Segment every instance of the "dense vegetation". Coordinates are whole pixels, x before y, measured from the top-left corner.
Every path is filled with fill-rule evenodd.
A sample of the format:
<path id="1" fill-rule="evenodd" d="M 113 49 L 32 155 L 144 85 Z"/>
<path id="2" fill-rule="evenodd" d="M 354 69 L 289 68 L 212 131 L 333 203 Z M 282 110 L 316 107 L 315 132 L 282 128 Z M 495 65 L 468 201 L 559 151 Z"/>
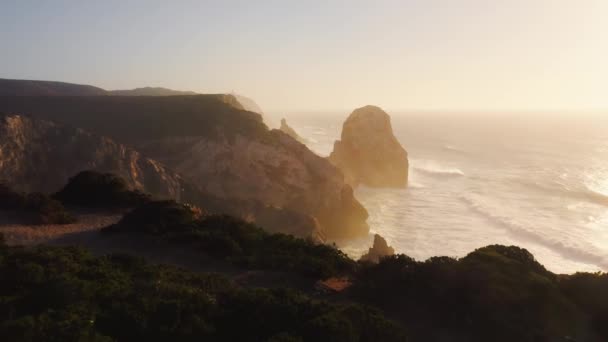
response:
<path id="1" fill-rule="evenodd" d="M 569 276 L 558 276 L 544 269 L 529 252 L 520 248 L 495 245 L 481 248 L 458 260 L 445 257 L 435 257 L 421 263 L 403 255 L 384 258 L 379 264 L 363 266 L 357 274 L 352 289 L 353 298 L 375 305 L 398 317 L 415 339 L 421 341 L 608 341 L 608 279 L 606 275 L 580 274 Z"/>
<path id="2" fill-rule="evenodd" d="M 57 193 L 53 197 L 65 204 L 87 207 L 116 208 L 134 207 L 150 200 L 150 196 L 141 192 L 130 190 L 123 179 L 110 173 L 101 173 L 94 171 L 83 171 L 69 179 L 68 183 Z"/>
<path id="3" fill-rule="evenodd" d="M 219 215 L 209 215 L 200 217 L 189 207 L 170 201 L 152 201 L 139 206 L 129 213 L 118 223 L 105 229 L 106 233 L 134 232 L 150 235 L 188 247 L 207 255 L 229 261 L 242 267 L 291 271 L 307 276 L 322 277 L 348 273 L 353 270 L 355 263 L 339 250 L 333 247 L 283 234 L 271 234 L 258 227 L 231 216 Z"/>
<path id="4" fill-rule="evenodd" d="M 4 184 L 0 184 L 0 210 L 7 211 L 13 214 L 20 220 L 33 224 L 66 224 L 75 222 L 75 218 L 69 214 L 61 203 L 42 193 L 32 193 L 28 194 L 16 192 L 12 190 Z"/>
<path id="5" fill-rule="evenodd" d="M 3 246 L 0 241 L 0 273 L 3 277 L 0 283 L 0 340 L 7 341 L 254 341 L 403 341 L 403 332 L 378 311 L 356 304 L 334 304 L 312 299 L 300 293 L 288 290 L 242 289 L 220 275 L 193 273 L 172 267 L 152 265 L 132 257 L 112 255 L 97 259 L 81 249 L 73 248 L 41 247 L 30 249 Z"/>

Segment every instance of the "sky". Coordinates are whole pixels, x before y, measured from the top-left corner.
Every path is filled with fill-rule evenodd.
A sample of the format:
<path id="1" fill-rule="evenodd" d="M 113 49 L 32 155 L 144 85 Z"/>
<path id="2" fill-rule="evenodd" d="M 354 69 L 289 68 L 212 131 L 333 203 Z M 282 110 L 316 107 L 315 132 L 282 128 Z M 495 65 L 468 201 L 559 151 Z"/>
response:
<path id="1" fill-rule="evenodd" d="M 145 86 L 157 86 L 208 93 L 236 92 L 251 97 L 266 111 L 300 111 L 351 110 L 362 105 L 373 104 L 389 110 L 470 111 L 575 111 L 608 109 L 608 0 L 392 0 L 220 1 L 123 1 L 1 0 L 0 7 L 0 78 L 52 80 L 90 84 L 107 89 L 121 89 Z"/>

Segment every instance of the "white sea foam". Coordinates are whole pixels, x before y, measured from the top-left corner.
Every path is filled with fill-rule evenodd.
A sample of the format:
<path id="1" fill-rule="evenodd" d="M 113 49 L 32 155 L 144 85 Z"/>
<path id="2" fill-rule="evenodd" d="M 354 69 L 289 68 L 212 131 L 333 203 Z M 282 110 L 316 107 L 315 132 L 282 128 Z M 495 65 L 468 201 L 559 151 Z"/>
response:
<path id="1" fill-rule="evenodd" d="M 495 224 L 504 228 L 521 238 L 529 240 L 535 243 L 546 247 L 559 253 L 568 259 L 577 260 L 581 262 L 594 264 L 603 269 L 608 269 L 608 257 L 602 253 L 590 251 L 589 248 L 575 246 L 569 243 L 551 237 L 539 231 L 538 226 L 523 224 L 518 218 L 501 215 L 499 210 L 497 210 L 497 206 L 489 206 L 482 198 L 470 195 L 461 195 L 460 199 L 464 201 L 472 210 Z"/>
<path id="2" fill-rule="evenodd" d="M 466 175 L 461 169 L 453 167 L 445 167 L 434 161 L 412 161 L 412 167 L 414 170 L 427 175 L 439 177 L 461 177 Z"/>

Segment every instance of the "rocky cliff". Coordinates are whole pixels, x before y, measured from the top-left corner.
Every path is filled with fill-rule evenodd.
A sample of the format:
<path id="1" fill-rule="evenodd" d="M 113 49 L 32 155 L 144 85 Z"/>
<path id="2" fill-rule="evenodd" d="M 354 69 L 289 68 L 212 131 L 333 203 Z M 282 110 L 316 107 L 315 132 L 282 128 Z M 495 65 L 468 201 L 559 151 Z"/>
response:
<path id="1" fill-rule="evenodd" d="M 394 136 L 389 115 L 377 106 L 366 106 L 353 111 L 344 123 L 340 140 L 335 142 L 333 151 L 329 157 L 330 161 L 344 173 L 346 181 L 353 186 L 361 184 L 373 187 L 403 187 L 407 186 L 409 163 L 408 165 L 407 153 Z"/>
<path id="2" fill-rule="evenodd" d="M 208 195 L 218 198 L 260 202 L 267 207 L 278 208 L 314 217 L 320 226 L 321 234 L 330 239 L 366 234 L 369 230 L 366 223 L 367 212 L 354 197 L 352 188 L 344 182 L 341 172 L 323 158 L 319 157 L 289 136 L 277 130 L 270 131 L 263 123 L 260 115 L 240 109 L 230 102 L 236 98 L 225 95 L 198 95 L 194 96 L 149 97 L 30 97 L 25 100 L 20 97 L 0 97 L 0 109 L 68 123 L 73 126 L 82 127 L 134 147 L 145 155 L 168 166 Z"/>
<path id="3" fill-rule="evenodd" d="M 179 199 L 181 190 L 179 177 L 154 160 L 142 156 L 139 152 L 106 138 L 64 125 L 42 120 L 34 120 L 18 115 L 0 114 L 0 179 L 6 181 L 17 190 L 28 192 L 38 191 L 45 192 L 55 192 L 66 183 L 70 177 L 83 170 L 89 169 L 115 173 L 126 180 L 130 187 L 144 190 L 159 196 Z"/>
<path id="4" fill-rule="evenodd" d="M 167 198 L 195 204 L 215 213 L 223 213 L 233 215 L 258 224 L 272 232 L 281 232 L 303 237 L 312 237 L 319 241 L 324 239 L 317 222 L 312 216 L 289 210 L 268 205 L 252 199 L 245 200 L 226 197 L 220 198 L 204 192 L 158 161 L 143 156 L 136 150 L 115 142 L 111 139 L 68 126 L 43 120 L 37 120 L 17 115 L 0 114 L 0 181 L 10 184 L 15 190 L 27 192 L 37 191 L 50 193 L 57 191 L 73 176 L 83 170 L 93 170 L 113 173 L 123 178 L 131 189 L 137 189 L 151 194 L 158 198 Z"/>

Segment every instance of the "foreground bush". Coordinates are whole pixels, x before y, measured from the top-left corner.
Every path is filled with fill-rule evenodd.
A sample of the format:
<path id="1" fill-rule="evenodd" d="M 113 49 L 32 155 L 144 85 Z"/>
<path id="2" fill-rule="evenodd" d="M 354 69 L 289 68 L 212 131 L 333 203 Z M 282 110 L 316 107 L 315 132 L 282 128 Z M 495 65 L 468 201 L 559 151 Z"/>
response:
<path id="1" fill-rule="evenodd" d="M 379 307 L 398 316 L 416 341 L 442 341 L 448 337 L 451 341 L 608 341 L 606 326 L 608 319 L 608 289 L 605 276 L 596 275 L 564 277 L 560 278 L 540 265 L 528 251 L 520 248 L 495 245 L 481 248 L 460 259 L 435 257 L 421 263 L 403 255 L 384 258 L 378 265 L 363 265 L 355 277 L 352 293 L 353 298 Z"/>
<path id="2" fill-rule="evenodd" d="M 10 248 L 0 244 L 0 317 L 0 340 L 5 341 L 404 341 L 403 332 L 378 311 L 355 304 L 336 304 L 315 300 L 297 292 L 286 290 L 242 289 L 220 275 L 194 273 L 172 267 L 152 265 L 135 258 L 123 256 L 109 256 L 96 258 L 80 249 L 42 247 L 34 249 Z"/>
<path id="3" fill-rule="evenodd" d="M 88 207 L 118 208 L 133 207 L 149 201 L 149 196 L 141 192 L 130 190 L 123 179 L 110 173 L 101 173 L 94 171 L 83 171 L 69 179 L 68 183 L 64 188 L 54 195 L 54 198 L 66 204 Z"/>
<path id="4" fill-rule="evenodd" d="M 150 235 L 193 249 L 210 256 L 226 260 L 245 267 L 289 271 L 293 271 L 307 276 L 326 277 L 352 271 L 356 264 L 339 250 L 333 247 L 283 234 L 271 234 L 258 227 L 231 216 L 219 215 L 211 215 L 198 218 L 189 207 L 170 201 L 152 201 L 138 207 L 126 214 L 120 222 L 103 230 L 109 233 L 132 232 Z"/>

